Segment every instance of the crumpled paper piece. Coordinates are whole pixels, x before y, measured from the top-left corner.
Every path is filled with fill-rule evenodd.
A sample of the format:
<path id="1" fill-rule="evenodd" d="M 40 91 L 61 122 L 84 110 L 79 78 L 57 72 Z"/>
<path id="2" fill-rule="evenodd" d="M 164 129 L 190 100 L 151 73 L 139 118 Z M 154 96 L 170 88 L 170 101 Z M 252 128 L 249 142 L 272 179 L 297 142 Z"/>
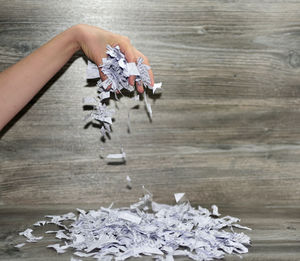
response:
<path id="1" fill-rule="evenodd" d="M 76 216 L 73 212 L 58 216 L 46 216 L 51 220 L 45 221 L 37 221 L 48 224 L 55 224 L 63 229 L 56 231 L 49 231 L 45 233 L 55 233 L 57 238 L 61 240 L 63 244 L 54 244 L 47 246 L 63 254 L 69 247 L 74 250 L 73 255 L 83 258 L 90 257 L 100 260 L 125 260 L 131 257 L 140 257 L 144 255 L 152 256 L 155 260 L 173 260 L 177 256 L 185 256 L 194 260 L 204 260 L 221 259 L 227 254 L 243 254 L 248 252 L 247 245 L 250 245 L 250 238 L 242 232 L 238 233 L 234 231 L 234 227 L 250 230 L 250 228 L 237 224 L 240 220 L 234 217 L 228 216 L 220 217 L 217 206 L 212 205 L 212 212 L 200 206 L 196 208 L 192 207 L 189 202 L 173 205 L 160 204 L 153 201 L 151 193 L 146 193 L 140 201 L 126 208 L 101 207 L 100 209 L 87 211 L 78 208 L 79 215 Z M 21 233 L 28 238 L 31 238 L 31 228 L 25 233 Z M 68 226 L 62 223 L 67 220 Z M 227 227 L 230 231 L 224 231 Z M 174 196 L 178 199 L 178 194 Z M 72 256 L 71 260 L 75 260 Z"/>

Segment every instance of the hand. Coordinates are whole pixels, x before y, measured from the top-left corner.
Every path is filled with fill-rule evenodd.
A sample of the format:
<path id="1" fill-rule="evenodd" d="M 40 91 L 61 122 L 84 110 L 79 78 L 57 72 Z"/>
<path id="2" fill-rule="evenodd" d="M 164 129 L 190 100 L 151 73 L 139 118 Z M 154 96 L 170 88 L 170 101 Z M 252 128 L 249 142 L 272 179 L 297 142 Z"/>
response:
<path id="1" fill-rule="evenodd" d="M 106 47 L 108 44 L 114 47 L 119 44 L 120 49 L 125 55 L 127 62 L 136 62 L 138 57 L 143 57 L 144 63 L 150 66 L 148 58 L 139 51 L 133 46 L 132 46 L 128 37 L 113 33 L 102 29 L 97 27 L 84 24 L 81 24 L 74 26 L 76 31 L 76 40 L 80 47 L 88 58 L 98 65 L 102 64 L 102 58 L 107 57 L 106 51 Z M 142 83 L 137 83 L 136 89 L 139 93 L 143 93 L 144 89 Z M 135 85 L 135 76 L 129 76 L 129 84 L 133 86 Z M 100 76 L 102 81 L 107 80 L 107 76 L 101 72 L 101 68 L 99 68 Z M 154 84 L 154 78 L 151 68 L 149 72 L 152 87 Z"/>

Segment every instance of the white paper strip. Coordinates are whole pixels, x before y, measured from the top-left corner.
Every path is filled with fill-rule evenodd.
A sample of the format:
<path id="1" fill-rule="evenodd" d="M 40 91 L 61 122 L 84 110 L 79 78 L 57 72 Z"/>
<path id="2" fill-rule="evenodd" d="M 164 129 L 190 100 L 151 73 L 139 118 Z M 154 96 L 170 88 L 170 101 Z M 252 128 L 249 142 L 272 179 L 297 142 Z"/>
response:
<path id="1" fill-rule="evenodd" d="M 86 73 L 86 78 L 89 79 L 95 79 L 100 77 L 99 70 L 96 64 L 92 63 L 89 59 L 88 62 Z"/>

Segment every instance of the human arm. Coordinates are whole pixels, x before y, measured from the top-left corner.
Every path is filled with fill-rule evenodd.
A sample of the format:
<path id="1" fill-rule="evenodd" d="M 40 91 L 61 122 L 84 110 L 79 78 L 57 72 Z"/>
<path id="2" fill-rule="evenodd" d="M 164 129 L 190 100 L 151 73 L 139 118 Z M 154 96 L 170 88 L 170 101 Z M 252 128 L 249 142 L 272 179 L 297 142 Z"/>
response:
<path id="1" fill-rule="evenodd" d="M 136 62 L 138 57 L 142 57 L 145 63 L 149 65 L 148 59 L 140 52 L 132 46 L 128 38 L 102 29 L 94 26 L 80 24 L 71 27 L 58 35 L 26 57 L 4 71 L 0 73 L 0 130 L 31 100 L 34 96 L 63 66 L 72 56 L 77 51 L 82 49 L 88 58 L 98 65 L 102 63 L 102 58 L 106 57 L 106 45 L 109 44 L 113 46 L 119 45 L 121 50 L 125 55 L 128 62 Z M 132 86 L 135 82 L 135 77 L 130 75 L 129 82 Z M 149 71 L 152 86 L 154 83 L 152 70 Z M 143 93 L 143 85 L 138 85 L 137 90 Z M 101 80 L 105 80 L 106 76 L 100 71 Z"/>

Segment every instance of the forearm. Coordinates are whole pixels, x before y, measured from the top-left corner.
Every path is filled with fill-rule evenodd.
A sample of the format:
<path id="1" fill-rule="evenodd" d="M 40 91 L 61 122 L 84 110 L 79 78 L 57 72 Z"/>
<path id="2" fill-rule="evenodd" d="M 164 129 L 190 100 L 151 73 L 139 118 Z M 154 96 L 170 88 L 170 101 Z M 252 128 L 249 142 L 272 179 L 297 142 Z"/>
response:
<path id="1" fill-rule="evenodd" d="M 0 73 L 0 130 L 5 126 L 7 122 L 17 114 L 34 96 L 62 67 L 80 47 L 76 41 L 76 27 L 72 27 L 58 35 L 50 41 L 36 50 L 34 52 L 6 70 Z"/>

